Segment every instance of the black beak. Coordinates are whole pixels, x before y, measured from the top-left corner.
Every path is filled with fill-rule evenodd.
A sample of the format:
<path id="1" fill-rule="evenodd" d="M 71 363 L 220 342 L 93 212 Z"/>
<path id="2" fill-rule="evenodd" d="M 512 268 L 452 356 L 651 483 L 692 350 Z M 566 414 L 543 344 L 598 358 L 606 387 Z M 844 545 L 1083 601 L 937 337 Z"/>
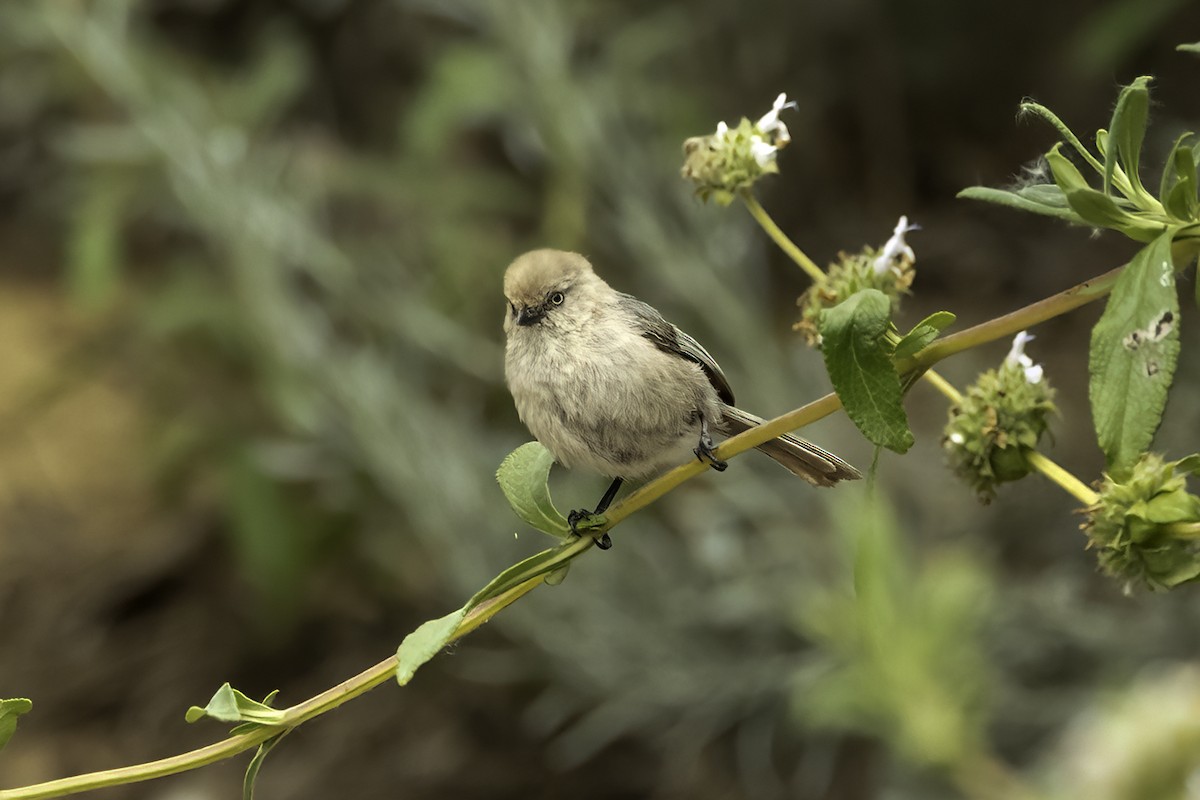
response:
<path id="1" fill-rule="evenodd" d="M 522 326 L 529 326 L 537 323 L 544 317 L 545 313 L 544 307 L 539 306 L 535 307 L 523 307 L 517 312 L 516 323 Z"/>

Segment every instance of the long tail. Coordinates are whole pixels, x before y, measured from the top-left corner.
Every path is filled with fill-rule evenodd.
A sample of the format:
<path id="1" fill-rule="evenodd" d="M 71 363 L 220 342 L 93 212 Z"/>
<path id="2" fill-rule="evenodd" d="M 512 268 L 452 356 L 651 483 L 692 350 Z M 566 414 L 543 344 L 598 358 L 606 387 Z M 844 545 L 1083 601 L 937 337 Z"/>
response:
<path id="1" fill-rule="evenodd" d="M 785 433 L 757 448 L 794 474 L 816 486 L 830 487 L 842 480 L 856 480 L 862 477 L 858 470 L 837 456 L 803 439 Z M 763 419 L 732 406 L 724 405 L 724 419 L 717 427 L 723 434 L 734 435 L 762 424 Z"/>

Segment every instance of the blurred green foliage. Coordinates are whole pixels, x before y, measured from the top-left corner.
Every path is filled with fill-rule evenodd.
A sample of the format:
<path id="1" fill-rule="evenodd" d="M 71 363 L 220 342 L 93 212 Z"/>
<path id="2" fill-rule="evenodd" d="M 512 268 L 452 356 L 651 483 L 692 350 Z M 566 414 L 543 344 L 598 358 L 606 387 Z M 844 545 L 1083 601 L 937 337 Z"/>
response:
<path id="1" fill-rule="evenodd" d="M 502 384 L 499 275 L 510 257 L 534 245 L 585 250 L 616 286 L 652 301 L 717 353 L 747 403 L 769 415 L 828 389 L 819 357 L 786 336 L 804 282 L 781 266 L 742 214 L 699 205 L 678 175 L 682 140 L 765 107 L 780 90 L 802 98 L 789 148 L 765 191 L 779 222 L 814 254 L 881 243 L 900 212 L 924 223 L 932 257 L 926 285 L 998 314 L 996 286 L 1031 292 L 1043 277 L 996 278 L 1000 265 L 1037 261 L 1043 228 L 983 230 L 976 211 L 947 211 L 948 199 L 965 184 L 1002 177 L 1031 152 L 1010 125 L 1015 99 L 1037 88 L 1065 117 L 1106 115 L 1112 75 L 1158 72 L 1182 11 L 1162 2 L 1158 28 L 1106 23 L 1132 4 L 960 4 L 913 2 L 803 9 L 775 0 L 749 10 L 709 0 L 685 7 L 665 2 L 126 2 L 0 4 L 0 202 L 7 280 L 32 275 L 66 296 L 89 333 L 58 392 L 100 361 L 115 361 L 150 415 L 145 456 L 171 514 L 216 516 L 224 546 L 203 552 L 251 583 L 262 648 L 296 646 L 333 584 L 356 589 L 400 619 L 436 617 L 536 546 L 511 517 L 491 477 L 504 454 L 525 439 Z M 721 477 L 696 481 L 623 529 L 614 552 L 576 567 L 563 587 L 536 592 L 450 661 L 455 689 L 438 713 L 473 720 L 478 698 L 505 686 L 504 729 L 488 746 L 514 748 L 506 776 L 534 769 L 511 732 L 527 731 L 547 772 L 598 767 L 606 785 L 567 778 L 573 794 L 796 797 L 947 796 L 947 783 L 921 766 L 952 761 L 984 739 L 1019 768 L 1031 764 L 1102 684 L 1122 681 L 1151 661 L 1195 658 L 1200 618 L 1186 597 L 1124 599 L 1096 576 L 1061 496 L 1039 487 L 980 512 L 941 468 L 936 441 L 942 405 L 936 406 L 903 468 L 884 458 L 881 482 L 897 497 L 895 518 L 843 521 L 833 536 L 825 504 L 856 499 L 797 488 L 787 474 L 747 459 Z M 394 644 L 390 637 L 315 642 L 287 667 L 372 660 Z M 290 739 L 265 773 L 300 774 L 296 796 L 328 796 L 347 773 L 288 759 Z M 554 476 L 556 498 L 593 497 L 600 488 L 584 475 Z M 418 753 L 421 736 L 388 719 L 373 735 Z M 845 419 L 812 434 L 836 451 L 856 437 Z M 1195 87 L 1194 75 L 1157 95 L 1167 110 Z M 1074 57 L 1046 38 L 1068 29 L 1080 36 Z M 460 768 L 429 796 L 452 794 L 470 770 Z M 1102 60 L 1156 49 L 1133 69 Z M 434 661 L 406 693 L 436 685 Z M 56 687 L 14 686 L 40 704 Z M 622 779 L 607 758 L 644 765 Z M 8 751 L 37 734 L 32 716 Z M 355 772 L 384 769 L 377 752 Z M 226 631 L 206 648 L 235 647 Z M 1068 266 L 1049 276 L 1065 286 Z"/>

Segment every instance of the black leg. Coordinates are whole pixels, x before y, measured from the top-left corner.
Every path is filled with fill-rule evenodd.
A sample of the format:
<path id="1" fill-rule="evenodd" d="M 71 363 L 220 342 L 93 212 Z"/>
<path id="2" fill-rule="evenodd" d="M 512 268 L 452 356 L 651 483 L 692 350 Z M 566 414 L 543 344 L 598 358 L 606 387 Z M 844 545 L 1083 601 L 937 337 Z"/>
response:
<path id="1" fill-rule="evenodd" d="M 718 471 L 723 471 L 728 467 L 728 462 L 718 459 L 714 454 L 714 444 L 709 431 L 706 418 L 701 413 L 700 418 L 701 428 L 698 446 L 694 449 L 694 453 L 700 461 L 707 463 L 714 469 Z"/>
<path id="2" fill-rule="evenodd" d="M 600 514 L 607 510 L 610 505 L 617 494 L 623 482 L 623 478 L 615 478 L 604 494 L 592 514 Z"/>
<path id="3" fill-rule="evenodd" d="M 577 524 L 590 516 L 602 514 L 611 504 L 623 483 L 623 479 L 615 478 L 598 503 L 594 511 L 578 510 L 572 510 L 568 516 L 568 522 L 574 534 L 581 535 L 576 528 Z M 604 532 L 596 541 L 597 547 L 603 550 L 611 549 L 612 541 L 608 533 Z"/>

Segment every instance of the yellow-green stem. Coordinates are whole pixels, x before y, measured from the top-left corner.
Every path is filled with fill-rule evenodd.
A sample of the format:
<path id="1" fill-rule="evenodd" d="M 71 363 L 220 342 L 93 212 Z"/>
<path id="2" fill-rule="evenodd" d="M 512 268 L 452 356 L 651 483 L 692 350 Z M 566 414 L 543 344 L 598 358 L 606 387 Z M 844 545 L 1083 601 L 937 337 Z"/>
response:
<path id="1" fill-rule="evenodd" d="M 1067 470 L 1037 451 L 1030 451 L 1026 456 L 1026 460 L 1032 467 L 1076 498 L 1086 506 L 1092 506 L 1098 499 L 1098 494 L 1082 481 Z"/>
<path id="2" fill-rule="evenodd" d="M 751 191 L 747 190 L 738 194 L 753 217 L 773 241 L 815 281 L 819 282 L 824 278 L 824 274 L 820 267 L 813 261 L 780 229 L 755 197 Z"/>

